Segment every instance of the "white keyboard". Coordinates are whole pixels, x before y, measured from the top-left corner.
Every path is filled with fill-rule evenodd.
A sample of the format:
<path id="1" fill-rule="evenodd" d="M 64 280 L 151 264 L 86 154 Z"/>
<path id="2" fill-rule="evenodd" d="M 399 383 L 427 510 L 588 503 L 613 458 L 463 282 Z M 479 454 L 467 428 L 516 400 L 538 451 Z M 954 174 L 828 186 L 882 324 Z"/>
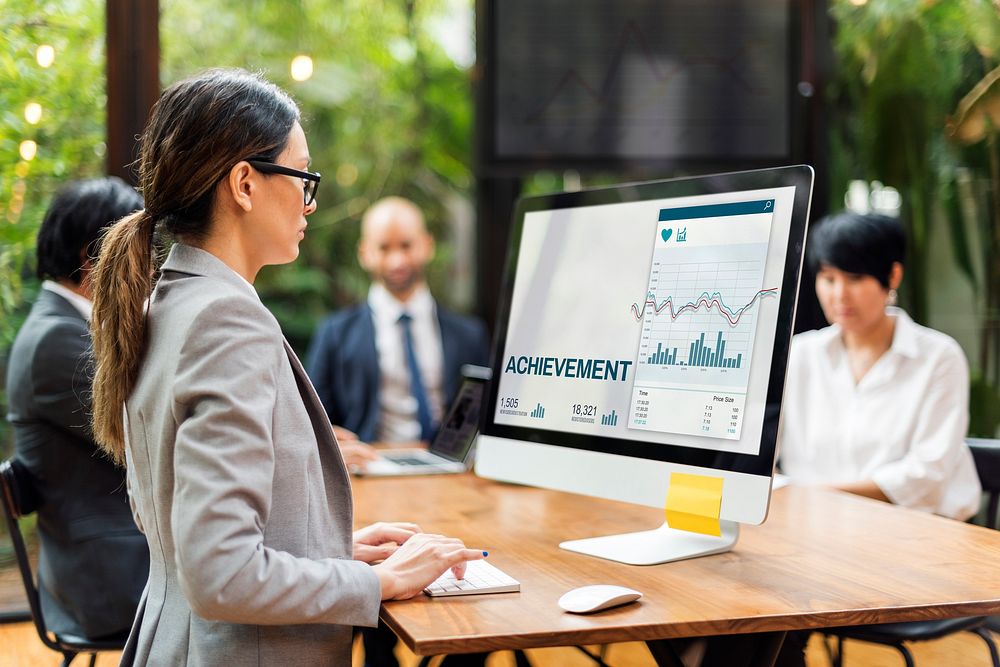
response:
<path id="1" fill-rule="evenodd" d="M 451 596 L 511 592 L 520 592 L 520 583 L 485 560 L 477 560 L 467 562 L 465 578 L 458 581 L 450 569 L 423 590 L 428 596 Z"/>

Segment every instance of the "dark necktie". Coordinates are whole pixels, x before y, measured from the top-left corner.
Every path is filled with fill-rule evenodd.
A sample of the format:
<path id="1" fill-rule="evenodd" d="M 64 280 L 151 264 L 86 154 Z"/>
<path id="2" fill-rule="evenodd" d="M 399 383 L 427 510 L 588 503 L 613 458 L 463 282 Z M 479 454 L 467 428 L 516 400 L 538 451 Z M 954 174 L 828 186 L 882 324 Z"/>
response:
<path id="1" fill-rule="evenodd" d="M 404 350 L 410 378 L 410 387 L 411 395 L 417 400 L 417 416 L 421 429 L 421 440 L 430 441 L 432 433 L 432 421 L 429 400 L 424 385 L 421 372 L 417 361 L 412 332 L 412 318 L 408 313 L 403 313 L 398 320 L 402 327 L 403 334 Z"/>

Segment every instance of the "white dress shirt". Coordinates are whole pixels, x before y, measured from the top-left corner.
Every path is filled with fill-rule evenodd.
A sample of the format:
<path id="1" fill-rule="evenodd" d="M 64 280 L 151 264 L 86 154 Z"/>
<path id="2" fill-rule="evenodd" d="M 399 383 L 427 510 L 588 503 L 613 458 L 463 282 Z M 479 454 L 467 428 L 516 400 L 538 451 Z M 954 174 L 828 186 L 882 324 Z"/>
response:
<path id="1" fill-rule="evenodd" d="M 67 288 L 52 280 L 44 280 L 41 287 L 58 295 L 68 300 L 86 321 L 90 322 L 93 308 L 92 302 L 83 296 Z"/>
<path id="2" fill-rule="evenodd" d="M 964 441 L 968 424 L 969 374 L 967 362 L 958 344 L 946 335 L 914 323 L 902 309 L 889 308 L 886 313 L 896 321 L 892 344 L 857 384 L 854 380 L 838 325 L 794 336 L 791 349 L 784 398 L 780 458 L 782 471 L 794 480 L 809 483 L 842 483 L 871 480 L 896 504 L 959 519 L 966 519 L 979 509 L 981 488 L 972 456 Z"/>
<path id="3" fill-rule="evenodd" d="M 420 287 L 405 304 L 398 301 L 382 285 L 375 283 L 369 289 L 368 304 L 372 308 L 380 373 L 380 385 L 379 400 L 380 416 L 376 431 L 377 440 L 389 442 L 413 441 L 420 440 L 421 428 L 417 416 L 417 401 L 410 391 L 410 377 L 405 352 L 403 330 L 398 318 L 406 311 L 412 318 L 411 327 L 416 357 L 430 406 L 432 421 L 439 424 L 443 408 L 443 352 L 440 329 L 434 300 L 426 286 Z"/>

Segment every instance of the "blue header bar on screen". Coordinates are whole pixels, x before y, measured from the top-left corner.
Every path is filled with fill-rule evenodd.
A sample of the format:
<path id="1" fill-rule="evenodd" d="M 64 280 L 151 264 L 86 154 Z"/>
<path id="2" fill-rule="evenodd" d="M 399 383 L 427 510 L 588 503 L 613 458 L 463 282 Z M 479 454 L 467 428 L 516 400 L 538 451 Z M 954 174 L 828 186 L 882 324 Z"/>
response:
<path id="1" fill-rule="evenodd" d="M 661 209 L 659 215 L 659 221 L 687 220 L 685 219 L 773 213 L 774 207 L 774 199 L 726 203 L 666 209 Z"/>

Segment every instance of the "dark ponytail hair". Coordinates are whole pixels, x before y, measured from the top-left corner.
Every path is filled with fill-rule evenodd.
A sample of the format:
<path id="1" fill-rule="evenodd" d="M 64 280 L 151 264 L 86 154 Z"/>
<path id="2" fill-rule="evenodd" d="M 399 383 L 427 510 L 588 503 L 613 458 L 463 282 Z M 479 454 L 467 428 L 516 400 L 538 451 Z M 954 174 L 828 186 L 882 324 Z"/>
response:
<path id="1" fill-rule="evenodd" d="M 154 108 L 141 140 L 139 178 L 146 209 L 120 220 L 107 231 L 92 275 L 94 304 L 91 326 L 96 362 L 93 403 L 94 437 L 113 460 L 123 464 L 125 446 L 123 408 L 137 378 L 145 345 L 145 304 L 153 289 L 155 268 L 153 252 L 154 231 L 158 225 L 174 236 L 196 239 L 205 235 L 210 227 L 216 189 L 235 164 L 250 157 L 273 160 L 285 149 L 290 132 L 299 118 L 298 108 L 287 94 L 258 75 L 239 70 L 211 70 L 166 88 Z"/>

